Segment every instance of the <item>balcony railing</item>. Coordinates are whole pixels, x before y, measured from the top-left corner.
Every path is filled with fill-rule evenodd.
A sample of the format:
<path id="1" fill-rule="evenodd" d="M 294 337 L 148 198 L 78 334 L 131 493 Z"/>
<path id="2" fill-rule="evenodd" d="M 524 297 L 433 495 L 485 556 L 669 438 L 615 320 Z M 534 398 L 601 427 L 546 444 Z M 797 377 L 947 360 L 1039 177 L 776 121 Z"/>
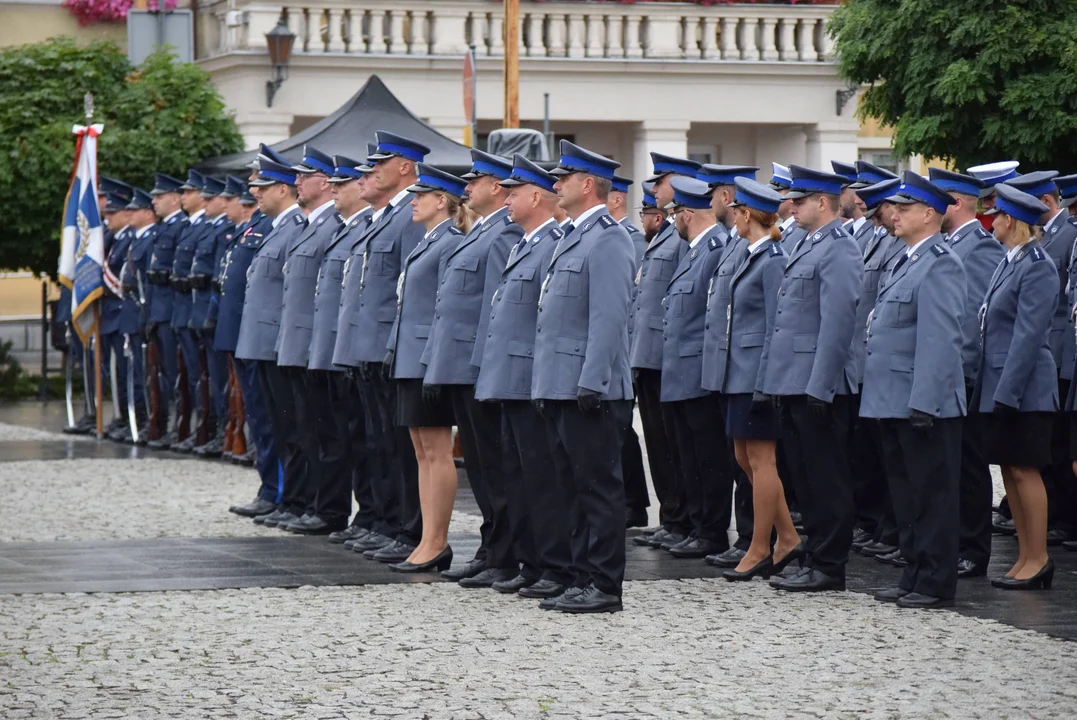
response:
<path id="1" fill-rule="evenodd" d="M 683 3 L 646 2 L 633 4 L 533 2 L 521 2 L 520 56 L 526 58 L 677 59 L 691 60 L 819 63 L 832 59 L 832 43 L 824 28 L 833 6 L 740 4 L 705 6 Z M 264 34 L 274 26 L 284 8 L 289 26 L 297 36 L 295 53 L 394 56 L 461 56 L 473 42 L 478 55 L 495 57 L 504 55 L 503 5 L 481 0 L 362 0 L 355 2 L 308 0 L 298 4 L 275 5 L 251 3 L 229 10 L 224 1 L 205 3 L 203 12 L 212 13 L 220 22 L 215 54 L 265 48 Z"/>

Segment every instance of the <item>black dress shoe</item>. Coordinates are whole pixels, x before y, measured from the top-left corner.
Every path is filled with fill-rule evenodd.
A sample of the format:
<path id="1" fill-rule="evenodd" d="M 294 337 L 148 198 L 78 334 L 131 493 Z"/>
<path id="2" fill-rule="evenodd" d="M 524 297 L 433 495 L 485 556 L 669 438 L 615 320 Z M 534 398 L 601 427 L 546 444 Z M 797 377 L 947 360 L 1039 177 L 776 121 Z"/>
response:
<path id="1" fill-rule="evenodd" d="M 329 542 L 335 544 L 342 544 L 349 540 L 356 539 L 367 534 L 369 530 L 361 526 L 354 525 L 350 525 L 342 530 L 336 531 L 330 534 L 328 538 Z"/>
<path id="2" fill-rule="evenodd" d="M 347 518 L 331 519 L 327 520 L 315 515 L 307 516 L 294 523 L 289 524 L 286 529 L 291 532 L 306 535 L 327 535 L 334 532 L 342 530 L 347 526 Z"/>
<path id="3" fill-rule="evenodd" d="M 289 511 L 284 511 L 275 522 L 270 517 L 264 524 L 268 527 L 275 527 L 281 530 L 286 530 L 289 525 L 303 519 L 303 516 L 297 515 Z"/>
<path id="4" fill-rule="evenodd" d="M 647 526 L 648 518 L 648 514 L 646 508 L 628 508 L 626 514 L 626 529 L 630 528 Z"/>
<path id="5" fill-rule="evenodd" d="M 261 524 L 267 527 L 276 527 L 281 523 L 287 523 L 298 519 L 298 516 L 284 509 L 279 509 L 267 516 L 260 516 L 262 520 Z M 257 522 L 259 518 L 255 518 L 254 521 Z"/>
<path id="6" fill-rule="evenodd" d="M 912 609 L 929 609 L 951 607 L 954 605 L 954 598 L 941 598 L 914 592 L 905 595 L 896 600 L 897 607 Z"/>
<path id="7" fill-rule="evenodd" d="M 295 520 L 279 521 L 277 524 L 278 529 L 290 531 L 290 526 L 297 523 L 305 522 L 311 516 L 306 511 L 303 514 L 298 516 Z"/>
<path id="8" fill-rule="evenodd" d="M 795 570 L 791 569 L 781 576 L 772 576 L 769 582 L 770 586 L 773 587 L 778 588 L 783 581 L 794 579 L 811 572 L 811 568 L 807 566 L 801 566 Z"/>
<path id="9" fill-rule="evenodd" d="M 709 565 L 716 567 L 729 568 L 735 568 L 740 562 L 746 554 L 746 551 L 739 548 L 734 547 L 718 554 L 705 556 L 705 562 Z"/>
<path id="10" fill-rule="evenodd" d="M 996 514 L 992 523 L 992 528 L 995 533 L 1006 535 L 1016 535 L 1016 528 L 1012 519 L 1004 517 L 1000 514 Z"/>
<path id="11" fill-rule="evenodd" d="M 791 592 L 845 591 L 846 587 L 845 578 L 832 576 L 813 568 L 809 572 L 798 575 L 793 578 L 780 580 L 776 583 L 772 581 L 771 585 L 779 589 Z"/>
<path id="12" fill-rule="evenodd" d="M 1050 546 L 1059 546 L 1069 539 L 1069 533 L 1063 530 L 1052 528 L 1047 531 L 1046 535 L 1047 545 Z"/>
<path id="13" fill-rule="evenodd" d="M 170 448 L 172 451 L 186 454 L 191 453 L 195 445 L 196 439 L 193 431 L 185 440 L 173 444 Z"/>
<path id="14" fill-rule="evenodd" d="M 204 445 L 194 449 L 194 454 L 201 457 L 214 458 L 222 456 L 224 441 L 222 437 L 216 437 Z"/>
<path id="15" fill-rule="evenodd" d="M 456 581 L 466 578 L 474 577 L 483 571 L 486 567 L 484 560 L 474 559 L 465 564 L 456 568 L 451 568 L 442 572 L 441 575 L 444 579 Z"/>
<path id="16" fill-rule="evenodd" d="M 156 440 L 148 441 L 146 446 L 151 449 L 166 449 L 178 441 L 178 434 L 174 431 L 170 431 Z"/>
<path id="17" fill-rule="evenodd" d="M 427 562 L 417 564 L 405 561 L 388 565 L 391 570 L 402 573 L 416 573 L 440 571 L 448 568 L 451 564 L 453 556 L 452 546 L 448 546 L 435 557 Z"/>
<path id="18" fill-rule="evenodd" d="M 890 554 L 899 548 L 886 543 L 873 541 L 866 544 L 860 550 L 860 554 L 869 557 L 884 555 Z"/>
<path id="19" fill-rule="evenodd" d="M 669 553 L 674 557 L 683 559 L 692 558 L 702 558 L 722 551 L 722 545 L 715 541 L 703 538 L 696 537 L 674 546 L 669 549 Z"/>
<path id="20" fill-rule="evenodd" d="M 510 580 L 516 577 L 517 571 L 513 569 L 499 568 L 486 568 L 474 576 L 462 578 L 457 583 L 462 587 L 474 589 L 492 587 L 497 582 Z"/>
<path id="21" fill-rule="evenodd" d="M 986 565 L 979 565 L 970 560 L 962 559 L 958 559 L 958 578 L 970 578 L 986 576 Z"/>
<path id="22" fill-rule="evenodd" d="M 663 529 L 661 525 L 657 526 L 653 526 L 639 529 L 639 535 L 645 537 L 654 535 L 658 531 Z"/>
<path id="23" fill-rule="evenodd" d="M 532 599 L 545 599 L 556 598 L 566 591 L 566 586 L 548 579 L 541 579 L 532 585 L 518 589 L 517 594 L 522 597 Z"/>
<path id="24" fill-rule="evenodd" d="M 667 551 L 676 546 L 686 542 L 690 539 L 690 536 L 682 535 L 678 533 L 669 533 L 665 538 L 656 544 L 654 537 L 652 536 L 651 546 Z"/>
<path id="25" fill-rule="evenodd" d="M 803 518 L 802 514 L 798 511 L 790 511 L 790 517 L 795 529 L 799 531 L 799 532 L 803 532 L 804 528 Z"/>
<path id="26" fill-rule="evenodd" d="M 1015 590 L 1051 589 L 1055 568 L 1053 561 L 1049 559 L 1043 567 L 1034 576 L 1022 580 L 1006 577 L 991 579 L 992 586 L 1002 589 Z"/>
<path id="27" fill-rule="evenodd" d="M 633 538 L 633 543 L 640 546 L 644 546 L 657 547 L 661 545 L 661 540 L 664 536 L 668 535 L 668 531 L 661 527 L 659 527 L 652 533 L 643 533 Z M 652 542 L 658 542 L 658 545 L 653 545 Z"/>
<path id="28" fill-rule="evenodd" d="M 787 553 L 780 561 L 774 562 L 771 572 L 772 576 L 780 573 L 789 565 L 795 561 L 802 565 L 807 553 L 803 542 L 801 542 Z"/>
<path id="29" fill-rule="evenodd" d="M 873 538 L 872 534 L 860 528 L 854 528 L 853 533 L 852 548 L 858 551 L 866 545 L 872 542 Z"/>
<path id="30" fill-rule="evenodd" d="M 416 546 L 411 545 L 400 541 L 395 541 L 394 543 L 377 551 L 372 555 L 372 559 L 384 563 L 398 563 L 406 561 L 414 551 Z"/>
<path id="31" fill-rule="evenodd" d="M 566 597 L 555 605 L 555 610 L 566 613 L 580 614 L 620 612 L 623 608 L 621 597 L 602 591 L 591 585 L 583 591 L 571 597 Z"/>
<path id="32" fill-rule="evenodd" d="M 1077 541 L 1073 540 L 1065 541 L 1060 544 L 1062 548 L 1068 551 L 1077 551 Z"/>
<path id="33" fill-rule="evenodd" d="M 910 594 L 910 591 L 897 587 L 881 590 L 875 593 L 874 598 L 877 601 L 891 603 L 895 603 L 901 598 Z"/>
<path id="34" fill-rule="evenodd" d="M 271 519 L 275 519 L 279 511 L 277 508 L 271 511 L 254 517 L 252 519 L 254 523 L 260 525 L 264 525 L 267 520 Z"/>
<path id="35" fill-rule="evenodd" d="M 903 556 L 900 550 L 896 550 L 892 552 L 884 555 L 876 555 L 875 559 L 882 563 L 891 565 L 895 567 L 903 568 L 908 565 L 908 561 Z"/>
<path id="36" fill-rule="evenodd" d="M 393 543 L 394 539 L 376 532 L 371 531 L 364 537 L 355 539 L 351 548 L 356 552 L 364 553 L 368 551 L 374 551 L 379 550 Z"/>
<path id="37" fill-rule="evenodd" d="M 748 581 L 758 575 L 765 579 L 769 578 L 773 565 L 772 557 L 768 556 L 754 566 L 742 572 L 735 569 L 730 569 L 723 571 L 723 577 L 729 581 Z"/>
<path id="38" fill-rule="evenodd" d="M 500 593 L 507 594 L 517 593 L 521 589 L 531 586 L 536 582 L 534 579 L 526 577 L 522 575 L 518 575 L 508 580 L 494 582 L 491 586 L 494 590 Z"/>
<path id="39" fill-rule="evenodd" d="M 539 608 L 545 610 L 552 610 L 556 609 L 557 605 L 562 602 L 570 599 L 584 592 L 586 588 L 573 587 L 566 588 L 563 592 L 556 596 L 546 598 L 540 601 Z"/>
<path id="40" fill-rule="evenodd" d="M 229 512 L 245 517 L 255 517 L 271 513 L 275 510 L 276 506 L 273 502 L 261 498 L 257 498 L 249 504 L 243 505 L 234 505 L 229 508 Z"/>
<path id="41" fill-rule="evenodd" d="M 95 431 L 96 427 L 96 416 L 85 414 L 73 425 L 64 427 L 62 431 L 64 434 L 85 435 Z"/>

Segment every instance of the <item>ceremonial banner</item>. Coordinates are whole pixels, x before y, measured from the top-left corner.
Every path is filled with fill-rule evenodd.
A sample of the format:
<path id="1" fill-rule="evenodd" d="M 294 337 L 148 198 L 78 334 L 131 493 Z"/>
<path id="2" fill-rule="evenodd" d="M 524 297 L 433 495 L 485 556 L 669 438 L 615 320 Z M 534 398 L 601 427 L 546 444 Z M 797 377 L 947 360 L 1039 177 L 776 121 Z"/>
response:
<path id="1" fill-rule="evenodd" d="M 72 323 L 84 344 L 95 330 L 96 315 L 92 310 L 93 304 L 104 291 L 103 271 L 104 259 L 103 227 L 97 200 L 97 137 L 104 127 L 99 124 L 88 126 L 74 125 L 73 132 L 77 137 L 75 170 L 66 200 L 58 274 L 61 282 L 72 291 Z"/>

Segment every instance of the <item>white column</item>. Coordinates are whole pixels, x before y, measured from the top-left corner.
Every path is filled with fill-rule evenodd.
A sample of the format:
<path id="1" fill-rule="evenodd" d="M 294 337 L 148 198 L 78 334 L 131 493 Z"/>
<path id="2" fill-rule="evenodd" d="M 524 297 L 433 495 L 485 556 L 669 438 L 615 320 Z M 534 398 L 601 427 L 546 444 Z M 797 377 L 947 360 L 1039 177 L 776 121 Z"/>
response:
<path id="1" fill-rule="evenodd" d="M 626 58 L 643 58 L 643 46 L 640 32 L 641 28 L 642 16 L 638 14 L 628 14 L 625 18 L 626 25 L 624 34 L 625 54 Z"/>
<path id="2" fill-rule="evenodd" d="M 778 52 L 780 60 L 794 60 L 797 56 L 795 46 L 795 39 L 794 32 L 796 24 L 796 20 L 791 18 L 785 18 L 781 20 L 779 28 L 779 48 Z"/>
<path id="3" fill-rule="evenodd" d="M 596 14 L 586 15 L 586 28 L 584 48 L 585 57 L 593 58 L 597 57 L 600 58 L 605 56 L 605 21 L 603 16 Z"/>
<path id="4" fill-rule="evenodd" d="M 563 57 L 565 54 L 566 40 L 565 42 L 566 24 L 566 18 L 564 14 L 558 13 L 551 13 L 548 17 L 548 45 L 546 49 L 548 57 Z"/>
<path id="5" fill-rule="evenodd" d="M 289 113 L 275 112 L 271 110 L 261 110 L 237 112 L 236 119 L 238 128 L 244 139 L 244 147 L 257 147 L 259 143 L 273 144 L 290 136 L 294 116 Z M 287 89 L 287 83 L 282 88 L 282 92 Z"/>
<path id="6" fill-rule="evenodd" d="M 649 152 L 656 152 L 677 157 L 687 157 L 688 140 L 687 135 L 691 125 L 690 121 L 677 119 L 645 120 L 636 126 L 633 150 L 633 165 L 631 169 L 623 168 L 624 173 L 636 180 L 629 197 L 630 205 L 635 206 L 639 204 L 642 198 L 639 182 L 651 174 L 652 166 Z"/>
<path id="7" fill-rule="evenodd" d="M 521 48 L 520 55 L 529 57 L 533 55 L 538 56 L 543 55 L 540 51 L 541 45 L 541 23 L 535 23 L 535 13 L 529 12 L 521 12 L 521 23 L 520 38 Z"/>
<path id="8" fill-rule="evenodd" d="M 700 57 L 704 59 L 711 59 L 717 57 L 716 30 L 718 19 L 712 16 L 704 16 L 701 21 Z"/>
<path id="9" fill-rule="evenodd" d="M 858 143 L 859 123 L 854 119 L 837 119 L 806 127 L 806 160 L 809 167 L 824 169 L 829 168 L 832 159 L 853 164 L 858 158 Z"/>
<path id="10" fill-rule="evenodd" d="M 809 61 L 815 61 L 816 57 L 814 49 L 814 20 L 799 20 L 795 30 L 797 60 L 802 62 Z"/>
<path id="11" fill-rule="evenodd" d="M 683 58 L 683 52 L 681 42 L 682 28 L 680 14 L 660 15 L 656 13 L 648 16 L 648 42 L 646 50 L 646 58 Z"/>
<path id="12" fill-rule="evenodd" d="M 761 26 L 761 30 L 762 36 L 760 45 L 761 55 L 761 60 L 766 61 L 778 60 L 778 53 L 776 45 L 776 32 L 777 20 L 774 18 L 763 18 Z"/>
<path id="13" fill-rule="evenodd" d="M 621 58 L 625 56 L 624 36 L 625 28 L 625 16 L 618 14 L 608 16 L 607 34 L 606 37 L 607 53 L 607 57 L 614 58 Z"/>
<path id="14" fill-rule="evenodd" d="M 567 49 L 566 56 L 572 58 L 580 58 L 584 56 L 585 30 L 585 23 L 584 16 L 579 13 L 570 13 L 568 16 L 567 39 Z"/>
<path id="15" fill-rule="evenodd" d="M 334 53 L 344 53 L 343 24 L 347 21 L 347 17 L 343 9 L 335 8 L 329 8 L 327 11 L 328 41 L 326 51 Z"/>
<path id="16" fill-rule="evenodd" d="M 736 36 L 739 19 L 732 17 L 721 18 L 720 51 L 720 57 L 724 60 L 729 60 L 738 59 L 739 55 L 736 46 Z"/>

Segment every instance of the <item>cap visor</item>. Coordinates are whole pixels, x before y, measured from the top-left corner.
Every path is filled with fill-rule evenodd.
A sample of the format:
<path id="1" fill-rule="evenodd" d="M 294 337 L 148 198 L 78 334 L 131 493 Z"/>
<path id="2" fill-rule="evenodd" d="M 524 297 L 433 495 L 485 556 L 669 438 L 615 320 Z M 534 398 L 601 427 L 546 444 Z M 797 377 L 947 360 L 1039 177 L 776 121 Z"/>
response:
<path id="1" fill-rule="evenodd" d="M 459 176 L 463 179 L 468 180 L 476 179 L 487 174 L 483 173 L 474 171 L 470 171 Z"/>
<path id="2" fill-rule="evenodd" d="M 557 176 L 565 176 L 577 173 L 579 171 L 569 168 L 558 166 L 549 171 L 549 174 Z"/>
<path id="3" fill-rule="evenodd" d="M 497 184 L 503 187 L 514 187 L 523 185 L 528 184 L 527 182 L 511 178 L 507 178 L 501 181 Z"/>
<path id="4" fill-rule="evenodd" d="M 1073 205 L 1077 200 L 1077 195 L 1072 197 L 1064 198 L 1060 201 L 1060 206 L 1067 208 Z"/>
<path id="5" fill-rule="evenodd" d="M 734 200 L 729 203 L 728 202 L 728 207 L 738 207 L 744 205 L 744 203 L 740 202 L 735 199 Z"/>
<path id="6" fill-rule="evenodd" d="M 992 185 L 980 189 L 979 193 L 979 197 L 982 198 L 988 197 L 995 193 L 995 187 Z"/>
<path id="7" fill-rule="evenodd" d="M 421 184 L 415 184 L 406 188 L 406 192 L 415 193 L 422 193 L 431 192 L 437 189 Z"/>
<path id="8" fill-rule="evenodd" d="M 655 182 L 666 175 L 668 173 L 656 173 L 647 178 L 645 182 Z"/>
<path id="9" fill-rule="evenodd" d="M 368 160 L 380 161 L 391 158 L 397 155 L 393 153 L 376 153 L 368 156 Z"/>
<path id="10" fill-rule="evenodd" d="M 280 182 L 275 180 L 269 179 L 257 179 L 252 181 L 247 184 L 252 187 L 266 187 L 277 184 Z"/>
<path id="11" fill-rule="evenodd" d="M 878 205 L 867 209 L 864 214 L 864 218 L 870 219 L 874 217 L 880 207 Z"/>
<path id="12" fill-rule="evenodd" d="M 786 199 L 796 199 L 808 197 L 812 195 L 817 194 L 813 191 L 805 191 L 791 190 L 783 197 Z"/>
<path id="13" fill-rule="evenodd" d="M 996 207 L 993 207 L 981 213 L 982 215 L 987 216 L 992 216 L 1002 212 L 1000 208 Z"/>
<path id="14" fill-rule="evenodd" d="M 197 191 L 201 192 L 203 188 L 196 187 L 187 183 L 185 183 L 179 186 L 178 190 L 183 191 Z"/>
<path id="15" fill-rule="evenodd" d="M 350 176 L 335 176 L 327 178 L 327 183 L 339 184 L 358 179 Z"/>

